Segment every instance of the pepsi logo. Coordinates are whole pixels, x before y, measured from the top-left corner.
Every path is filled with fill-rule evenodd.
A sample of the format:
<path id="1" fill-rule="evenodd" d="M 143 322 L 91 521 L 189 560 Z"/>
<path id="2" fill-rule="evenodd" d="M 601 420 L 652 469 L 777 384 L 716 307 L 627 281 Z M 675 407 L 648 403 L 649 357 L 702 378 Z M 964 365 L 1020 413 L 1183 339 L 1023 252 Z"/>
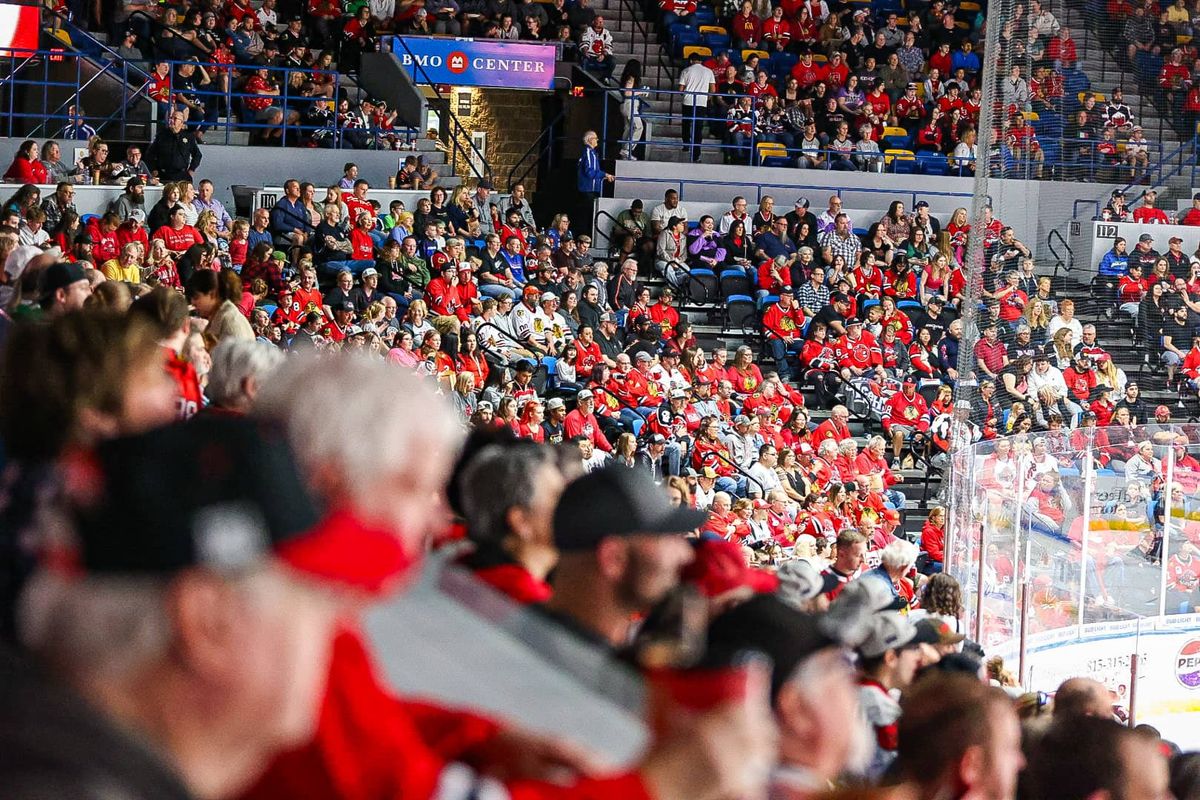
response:
<path id="1" fill-rule="evenodd" d="M 467 70 L 469 65 L 469 60 L 466 54 L 460 51 L 455 51 L 450 53 L 447 59 L 447 67 L 451 73 L 457 74 L 461 74 Z"/>
<path id="2" fill-rule="evenodd" d="M 1176 658 L 1175 665 L 1175 671 L 1178 681 L 1186 688 L 1193 689 L 1200 688 L 1200 639 L 1192 639 L 1182 646 Z"/>

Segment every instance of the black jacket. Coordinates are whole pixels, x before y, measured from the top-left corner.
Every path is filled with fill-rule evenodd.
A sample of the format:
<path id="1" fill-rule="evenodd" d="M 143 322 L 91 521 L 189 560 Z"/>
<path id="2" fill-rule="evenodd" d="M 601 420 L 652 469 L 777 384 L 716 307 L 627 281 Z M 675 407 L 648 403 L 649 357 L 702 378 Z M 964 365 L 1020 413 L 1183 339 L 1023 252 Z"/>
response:
<path id="1" fill-rule="evenodd" d="M 49 800 L 56 797 L 77 800 L 191 800 L 192 796 L 177 773 L 159 755 L 102 716 L 74 692 L 45 677 L 47 671 L 6 649 L 0 649 L 0 734 L 0 792 L 6 800 Z"/>
<path id="2" fill-rule="evenodd" d="M 189 172 L 198 168 L 202 157 L 194 132 L 187 129 L 174 133 L 167 128 L 163 128 L 148 149 L 144 157 L 161 181 L 166 182 L 191 178 Z"/>

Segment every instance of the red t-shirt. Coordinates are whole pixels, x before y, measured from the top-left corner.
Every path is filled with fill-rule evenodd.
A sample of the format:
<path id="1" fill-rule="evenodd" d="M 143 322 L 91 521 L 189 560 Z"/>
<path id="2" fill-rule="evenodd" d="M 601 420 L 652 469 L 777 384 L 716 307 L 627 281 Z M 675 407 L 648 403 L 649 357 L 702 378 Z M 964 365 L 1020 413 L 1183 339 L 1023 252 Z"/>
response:
<path id="1" fill-rule="evenodd" d="M 373 260 L 374 256 L 374 243 L 368 231 L 355 227 L 350 231 L 349 238 L 352 245 L 352 258 L 356 260 Z"/>
<path id="2" fill-rule="evenodd" d="M 177 230 L 169 226 L 164 225 L 156 231 L 153 238 L 162 240 L 170 251 L 174 253 L 183 253 L 196 244 L 203 244 L 203 239 L 195 228 L 185 224 L 181 229 Z"/>

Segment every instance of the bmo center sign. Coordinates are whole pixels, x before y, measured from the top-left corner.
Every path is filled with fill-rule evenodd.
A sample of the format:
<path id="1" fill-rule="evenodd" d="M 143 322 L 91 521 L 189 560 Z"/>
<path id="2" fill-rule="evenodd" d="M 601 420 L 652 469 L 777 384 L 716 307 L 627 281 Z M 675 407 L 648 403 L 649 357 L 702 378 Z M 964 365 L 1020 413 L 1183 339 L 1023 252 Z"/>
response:
<path id="1" fill-rule="evenodd" d="M 542 90 L 550 90 L 553 81 L 557 47 L 553 45 L 461 38 L 456 39 L 403 36 L 392 37 L 391 48 L 415 82 L 481 87 Z"/>

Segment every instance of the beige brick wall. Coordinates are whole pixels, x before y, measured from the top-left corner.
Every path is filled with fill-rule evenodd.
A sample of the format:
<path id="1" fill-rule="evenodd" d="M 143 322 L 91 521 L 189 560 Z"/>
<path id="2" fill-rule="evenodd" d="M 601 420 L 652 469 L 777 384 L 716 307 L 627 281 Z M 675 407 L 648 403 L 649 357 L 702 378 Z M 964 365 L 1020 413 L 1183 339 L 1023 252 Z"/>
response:
<path id="1" fill-rule="evenodd" d="M 482 131 L 487 133 L 486 159 L 490 165 L 499 190 L 507 190 L 508 174 L 541 132 L 541 94 L 527 91 L 464 88 L 451 90 L 449 97 L 452 111 L 468 132 Z M 471 100 L 471 115 L 459 114 L 459 93 L 469 93 Z M 460 160 L 456 173 L 466 181 L 472 174 L 471 167 Z M 536 169 L 525 180 L 528 192 L 536 190 Z M 469 153 L 469 139 L 462 143 Z"/>

